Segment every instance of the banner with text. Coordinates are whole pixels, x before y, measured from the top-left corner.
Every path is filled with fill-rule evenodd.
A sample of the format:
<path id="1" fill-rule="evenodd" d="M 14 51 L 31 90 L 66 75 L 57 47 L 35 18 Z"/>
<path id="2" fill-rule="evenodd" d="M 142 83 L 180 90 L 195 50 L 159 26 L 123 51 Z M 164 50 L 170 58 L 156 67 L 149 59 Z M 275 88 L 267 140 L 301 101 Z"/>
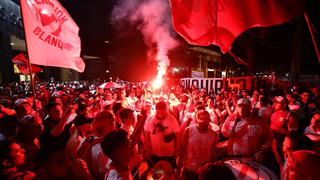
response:
<path id="1" fill-rule="evenodd" d="M 202 89 L 202 88 L 206 89 L 207 92 L 212 89 L 216 92 L 222 89 L 234 89 L 243 90 L 241 89 L 252 90 L 257 88 L 261 88 L 265 89 L 267 87 L 268 81 L 267 79 L 261 79 L 250 76 L 243 76 L 245 77 L 240 77 L 220 78 L 182 78 L 180 79 L 180 83 L 183 87 L 188 88 L 192 86 Z"/>

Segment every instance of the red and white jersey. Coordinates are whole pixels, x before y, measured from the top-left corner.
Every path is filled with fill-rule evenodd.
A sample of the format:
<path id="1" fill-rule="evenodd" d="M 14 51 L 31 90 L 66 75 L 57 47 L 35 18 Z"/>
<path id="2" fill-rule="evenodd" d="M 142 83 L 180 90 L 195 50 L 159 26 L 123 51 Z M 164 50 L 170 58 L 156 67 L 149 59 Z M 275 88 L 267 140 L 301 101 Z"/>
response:
<path id="1" fill-rule="evenodd" d="M 296 118 L 289 113 L 291 112 L 285 111 L 277 111 L 272 114 L 271 119 L 270 129 L 274 131 L 276 131 L 280 133 L 286 134 L 290 131 L 293 131 L 298 129 L 298 123 Z"/>
<path id="2" fill-rule="evenodd" d="M 105 156 L 101 147 L 100 143 L 96 143 L 100 141 L 101 141 L 101 138 L 96 136 L 94 136 L 92 141 L 97 141 L 97 142 L 93 142 L 94 145 L 92 145 L 91 149 L 89 149 L 91 155 L 90 160 L 92 162 L 87 162 L 87 165 L 94 175 L 100 177 L 106 173 L 109 168 L 112 161 L 106 156 Z M 83 146 L 87 138 L 90 138 L 90 136 L 87 137 L 82 139 L 81 143 L 80 143 L 78 151 L 82 146 Z"/>
<path id="3" fill-rule="evenodd" d="M 228 154 L 231 155 L 247 156 L 251 156 L 255 153 L 261 150 L 267 150 L 271 147 L 272 139 L 272 135 L 269 128 L 268 124 L 263 120 L 257 116 L 251 115 L 246 118 L 241 118 L 237 119 L 237 114 L 233 114 L 228 117 L 224 123 L 221 128 L 221 132 L 225 137 L 229 137 L 228 146 Z"/>

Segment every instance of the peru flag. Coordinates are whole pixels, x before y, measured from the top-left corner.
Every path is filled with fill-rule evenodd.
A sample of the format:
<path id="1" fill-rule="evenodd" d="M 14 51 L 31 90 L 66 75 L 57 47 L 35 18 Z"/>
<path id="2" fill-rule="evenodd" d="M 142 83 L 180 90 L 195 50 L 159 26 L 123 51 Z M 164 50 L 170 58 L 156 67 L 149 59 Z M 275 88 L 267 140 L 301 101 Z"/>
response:
<path id="1" fill-rule="evenodd" d="M 231 49 L 231 45 L 234 39 L 242 32 L 250 28 L 260 26 L 269 26 L 283 23 L 288 21 L 303 13 L 304 9 L 304 0 L 170 0 L 173 23 L 175 31 L 185 38 L 190 44 L 206 46 L 213 44 L 220 46 L 220 47 L 223 52 L 227 52 Z"/>
<path id="2" fill-rule="evenodd" d="M 13 57 L 12 61 L 19 69 L 22 74 L 29 75 L 30 73 L 28 65 L 28 61 L 24 54 L 22 53 L 18 54 L 17 56 Z M 39 66 L 35 65 L 31 65 L 32 73 L 34 73 L 41 72 L 42 70 Z"/>
<path id="3" fill-rule="evenodd" d="M 73 69 L 79 72 L 83 72 L 85 67 L 84 61 L 80 58 L 81 44 L 78 34 L 79 28 L 68 13 L 57 0 L 48 0 L 44 1 L 38 0 L 21 0 L 22 13 L 28 51 L 29 58 L 31 63 L 45 66 L 49 66 L 69 68 Z"/>

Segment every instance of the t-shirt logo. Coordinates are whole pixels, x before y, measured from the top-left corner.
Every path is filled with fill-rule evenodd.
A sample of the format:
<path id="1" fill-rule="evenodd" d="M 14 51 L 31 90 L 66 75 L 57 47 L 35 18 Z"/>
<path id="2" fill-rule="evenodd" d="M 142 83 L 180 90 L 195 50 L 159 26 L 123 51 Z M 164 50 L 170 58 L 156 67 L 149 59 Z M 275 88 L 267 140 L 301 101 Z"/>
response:
<path id="1" fill-rule="evenodd" d="M 260 136 L 262 134 L 262 130 L 261 126 L 257 125 L 250 125 L 249 128 L 249 136 Z"/>
<path id="2" fill-rule="evenodd" d="M 154 125 L 153 129 L 152 134 L 161 133 L 165 131 L 165 130 L 169 128 L 165 126 L 161 123 L 159 122 L 155 124 Z"/>

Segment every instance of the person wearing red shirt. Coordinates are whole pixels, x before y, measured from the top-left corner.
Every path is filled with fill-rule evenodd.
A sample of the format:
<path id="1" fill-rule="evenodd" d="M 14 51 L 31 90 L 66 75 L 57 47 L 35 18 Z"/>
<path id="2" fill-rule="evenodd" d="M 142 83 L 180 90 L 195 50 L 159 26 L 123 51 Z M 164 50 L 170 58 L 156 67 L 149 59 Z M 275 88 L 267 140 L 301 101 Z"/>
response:
<path id="1" fill-rule="evenodd" d="M 284 162 L 284 159 L 282 151 L 282 147 L 285 137 L 290 133 L 288 132 L 297 131 L 298 129 L 297 124 L 297 120 L 296 116 L 287 110 L 287 105 L 284 97 L 280 96 L 276 96 L 273 101 L 274 101 L 273 107 L 274 107 L 275 112 L 272 114 L 270 128 L 273 134 L 273 142 L 272 146 L 273 152 L 279 165 L 282 166 Z"/>

